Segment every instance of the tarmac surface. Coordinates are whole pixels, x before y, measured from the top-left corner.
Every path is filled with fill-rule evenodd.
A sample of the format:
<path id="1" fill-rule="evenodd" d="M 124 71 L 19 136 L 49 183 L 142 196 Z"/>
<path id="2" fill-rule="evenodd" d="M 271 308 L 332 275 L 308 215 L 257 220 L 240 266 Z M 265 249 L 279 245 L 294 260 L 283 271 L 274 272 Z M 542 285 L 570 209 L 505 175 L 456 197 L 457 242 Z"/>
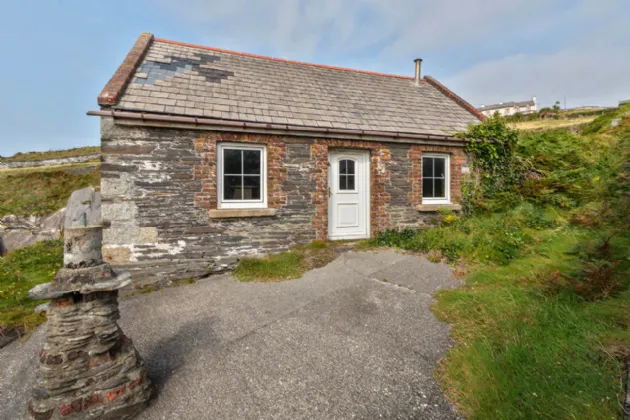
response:
<path id="1" fill-rule="evenodd" d="M 447 265 L 432 263 L 422 257 L 384 250 L 375 252 L 347 252 L 325 267 L 308 272 L 301 279 L 270 283 L 242 283 L 227 275 L 212 277 L 187 286 L 170 288 L 121 300 L 121 327 L 133 341 L 148 366 L 151 378 L 158 391 L 158 396 L 138 420 L 180 419 L 454 419 L 459 417 L 441 392 L 433 375 L 437 362 L 445 356 L 451 344 L 448 325 L 437 320 L 429 309 L 434 301 L 432 295 L 436 290 L 457 287 L 459 283 Z M 0 419 L 19 419 L 25 412 L 43 336 L 41 327 L 25 342 L 16 341 L 0 351 Z"/>

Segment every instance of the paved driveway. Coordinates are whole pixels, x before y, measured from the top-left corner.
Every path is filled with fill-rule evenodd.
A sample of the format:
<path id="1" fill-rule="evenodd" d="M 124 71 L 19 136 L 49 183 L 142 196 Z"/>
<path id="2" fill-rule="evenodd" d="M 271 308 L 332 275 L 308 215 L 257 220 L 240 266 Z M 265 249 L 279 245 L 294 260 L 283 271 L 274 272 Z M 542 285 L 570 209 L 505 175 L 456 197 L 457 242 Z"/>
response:
<path id="1" fill-rule="evenodd" d="M 430 263 L 424 258 L 385 251 L 344 254 L 326 267 L 309 272 L 302 279 L 276 283 L 241 283 L 226 275 L 183 287 L 169 289 L 121 300 L 122 328 L 132 338 L 149 367 L 150 374 L 159 391 L 159 398 L 138 418 L 145 419 L 448 419 L 457 417 L 432 377 L 437 361 L 446 354 L 450 343 L 447 325 L 436 320 L 429 309 L 434 290 L 458 286 L 448 266 Z M 26 343 L 15 342 L 0 352 L 0 419 L 16 419 L 24 410 L 42 337 L 41 329 Z"/>

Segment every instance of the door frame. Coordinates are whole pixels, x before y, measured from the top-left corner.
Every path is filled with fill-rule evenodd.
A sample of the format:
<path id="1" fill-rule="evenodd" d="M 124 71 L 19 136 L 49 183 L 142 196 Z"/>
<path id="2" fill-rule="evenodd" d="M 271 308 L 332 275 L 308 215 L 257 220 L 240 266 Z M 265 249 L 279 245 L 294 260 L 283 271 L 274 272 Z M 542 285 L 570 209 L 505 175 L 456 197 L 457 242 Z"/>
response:
<path id="1" fill-rule="evenodd" d="M 327 236 L 328 240 L 350 240 L 367 239 L 371 237 L 371 151 L 368 149 L 348 149 L 337 148 L 328 150 L 327 158 L 328 166 L 326 190 L 327 202 L 327 219 Z M 366 230 L 365 235 L 332 235 L 333 228 L 332 221 L 333 223 L 331 200 L 328 188 L 332 188 L 331 181 L 333 181 L 333 166 L 332 157 L 336 154 L 347 154 L 351 156 L 356 157 L 358 161 L 364 160 L 364 172 L 366 183 L 364 203 L 365 210 Z M 358 179 L 359 174 L 357 170 L 356 178 Z"/>

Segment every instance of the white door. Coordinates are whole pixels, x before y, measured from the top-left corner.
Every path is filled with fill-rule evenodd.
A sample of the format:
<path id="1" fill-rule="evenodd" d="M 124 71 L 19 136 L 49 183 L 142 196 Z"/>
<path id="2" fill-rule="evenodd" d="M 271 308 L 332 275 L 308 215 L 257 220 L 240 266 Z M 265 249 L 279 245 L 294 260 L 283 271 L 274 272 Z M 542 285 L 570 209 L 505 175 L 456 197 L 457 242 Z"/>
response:
<path id="1" fill-rule="evenodd" d="M 328 222 L 329 226 L 328 237 L 332 240 L 369 238 L 370 210 L 370 184 L 369 151 L 330 151 L 329 156 L 329 189 Z"/>

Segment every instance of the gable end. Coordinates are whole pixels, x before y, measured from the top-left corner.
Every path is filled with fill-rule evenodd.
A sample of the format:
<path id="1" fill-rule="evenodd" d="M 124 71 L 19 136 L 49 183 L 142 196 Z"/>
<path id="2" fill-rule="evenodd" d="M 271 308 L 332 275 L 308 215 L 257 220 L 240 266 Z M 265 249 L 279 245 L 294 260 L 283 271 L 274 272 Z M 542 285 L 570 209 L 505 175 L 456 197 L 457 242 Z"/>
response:
<path id="1" fill-rule="evenodd" d="M 145 32 L 141 34 L 124 60 L 102 91 L 98 98 L 98 104 L 102 106 L 111 106 L 117 104 L 125 88 L 152 42 L 154 38 L 153 34 Z"/>

